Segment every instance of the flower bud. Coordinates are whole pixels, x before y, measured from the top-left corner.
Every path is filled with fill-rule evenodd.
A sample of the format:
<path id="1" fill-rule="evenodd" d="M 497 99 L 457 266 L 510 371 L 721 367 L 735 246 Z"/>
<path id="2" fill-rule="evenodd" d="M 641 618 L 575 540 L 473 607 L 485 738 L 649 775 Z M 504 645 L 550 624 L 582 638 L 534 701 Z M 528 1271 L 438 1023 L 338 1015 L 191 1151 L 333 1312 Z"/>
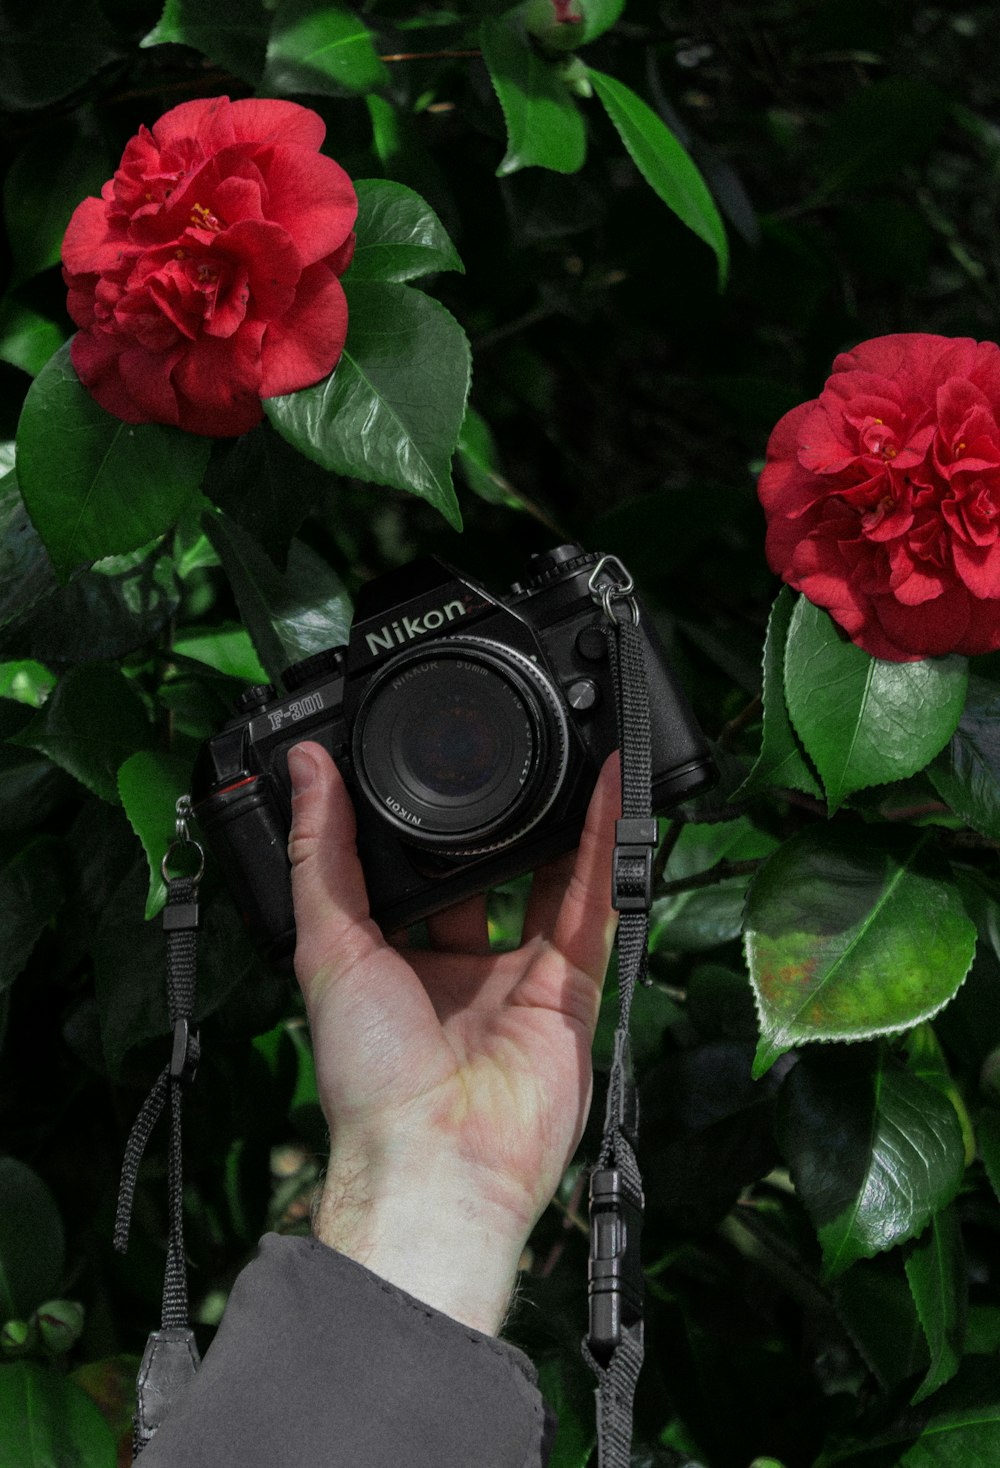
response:
<path id="1" fill-rule="evenodd" d="M 28 1354 L 36 1347 L 38 1340 L 38 1331 L 34 1320 L 28 1321 L 14 1319 L 6 1322 L 0 1330 L 0 1352 L 7 1357 L 19 1357 Z"/>
<path id="2" fill-rule="evenodd" d="M 52 1354 L 62 1354 L 69 1350 L 77 1341 L 82 1331 L 84 1319 L 84 1308 L 81 1302 L 57 1299 L 42 1304 L 36 1313 L 41 1341 L 45 1349 Z"/>
<path id="3" fill-rule="evenodd" d="M 587 0 L 526 0 L 519 11 L 527 29 L 545 48 L 555 51 L 570 50 L 581 43 L 585 22 L 584 6 Z"/>

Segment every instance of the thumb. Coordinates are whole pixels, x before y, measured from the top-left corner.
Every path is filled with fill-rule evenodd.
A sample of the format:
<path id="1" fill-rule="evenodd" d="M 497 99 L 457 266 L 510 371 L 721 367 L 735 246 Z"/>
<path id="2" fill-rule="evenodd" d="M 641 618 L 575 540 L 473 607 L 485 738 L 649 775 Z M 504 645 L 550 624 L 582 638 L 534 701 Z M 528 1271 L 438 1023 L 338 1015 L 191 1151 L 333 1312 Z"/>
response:
<path id="1" fill-rule="evenodd" d="M 289 749 L 288 768 L 292 786 L 292 819 L 288 847 L 297 935 L 295 969 L 307 999 L 316 976 L 333 977 L 368 955 L 383 940 L 369 917 L 368 897 L 356 846 L 356 824 L 353 808 L 342 778 L 328 752 L 318 743 L 304 742 Z"/>

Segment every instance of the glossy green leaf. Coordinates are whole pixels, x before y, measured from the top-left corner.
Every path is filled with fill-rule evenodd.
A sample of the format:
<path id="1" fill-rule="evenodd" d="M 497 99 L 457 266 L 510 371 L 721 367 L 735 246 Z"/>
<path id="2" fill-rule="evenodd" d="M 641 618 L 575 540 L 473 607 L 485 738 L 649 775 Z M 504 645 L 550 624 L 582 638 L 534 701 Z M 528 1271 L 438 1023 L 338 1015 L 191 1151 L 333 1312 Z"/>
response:
<path id="1" fill-rule="evenodd" d="M 819 783 L 809 766 L 788 714 L 784 691 L 784 659 L 789 627 L 796 602 L 795 594 L 785 585 L 779 593 L 770 612 L 763 656 L 763 724 L 760 753 L 748 776 L 737 792 L 737 797 L 741 798 L 752 792 L 770 788 L 791 788 L 819 798 L 822 792 Z"/>
<path id="2" fill-rule="evenodd" d="M 315 387 L 265 401 L 266 413 L 279 432 L 304 454 L 333 472 L 414 493 L 430 501 L 456 529 L 462 523 L 452 484 L 450 463 L 461 430 L 470 378 L 470 350 L 464 331 L 445 308 L 416 289 L 392 283 L 344 282 L 351 316 L 344 354 L 333 374 Z"/>
<path id="3" fill-rule="evenodd" d="M 347 643 L 352 612 L 351 601 L 337 575 L 315 552 L 300 542 L 292 542 L 286 573 L 280 573 L 252 537 L 219 512 L 205 515 L 205 528 L 218 553 L 248 631 L 271 681 L 278 681 L 285 667 L 314 653 Z"/>
<path id="4" fill-rule="evenodd" d="M 11 699 L 37 709 L 44 703 L 56 682 L 56 675 L 36 660 L 20 660 L 0 663 L 0 699 Z"/>
<path id="5" fill-rule="evenodd" d="M 62 580 L 83 563 L 142 547 L 171 526 L 198 487 L 209 457 L 210 440 L 157 424 L 129 425 L 100 409 L 78 380 L 66 344 L 48 362 L 29 389 L 18 427 L 18 480 L 25 504 Z"/>
<path id="6" fill-rule="evenodd" d="M 7 472 L 0 481 L 0 628 L 28 610 L 42 595 L 54 589 L 57 584 L 47 552 L 27 513 L 14 472 Z"/>
<path id="7" fill-rule="evenodd" d="M 967 659 L 955 656 L 899 664 L 874 658 L 846 638 L 826 611 L 800 597 L 791 618 L 785 656 L 785 696 L 793 726 L 820 774 L 832 814 L 849 794 L 863 788 L 906 778 L 922 769 L 949 741 L 962 712 L 968 684 Z"/>
<path id="8" fill-rule="evenodd" d="M 583 116 L 556 67 L 536 53 L 517 21 L 510 17 L 484 19 L 480 32 L 481 50 L 506 121 L 507 151 L 496 172 L 501 178 L 527 166 L 543 166 L 561 173 L 574 173 L 582 167 L 586 152 L 586 131 Z"/>
<path id="9" fill-rule="evenodd" d="M 30 749 L 19 748 L 9 742 L 32 718 L 31 707 L 3 697 L 0 701 L 0 833 L 26 831 L 35 827 L 50 814 L 63 797 L 76 791 L 70 778 L 47 758 Z"/>
<path id="10" fill-rule="evenodd" d="M 44 1180 L 25 1163 L 4 1155 L 0 1160 L 0 1315 L 3 1319 L 25 1318 L 44 1300 L 58 1289 L 65 1262 L 65 1241 L 63 1225 L 54 1199 Z"/>
<path id="11" fill-rule="evenodd" d="M 62 844 L 55 836 L 43 835 L 31 842 L 0 869 L 0 991 L 9 986 L 23 970 L 41 933 L 56 914 L 65 896 L 65 884 Z"/>
<path id="12" fill-rule="evenodd" d="M 628 152 L 648 184 L 678 218 L 713 250 L 717 261 L 720 289 L 728 277 L 729 258 L 728 243 L 723 223 L 702 175 L 673 133 L 653 110 L 629 88 L 613 77 L 590 68 L 587 73 L 597 95 Z"/>
<path id="13" fill-rule="evenodd" d="M 227 624 L 220 627 L 203 627 L 187 631 L 174 638 L 173 647 L 175 653 L 205 664 L 228 676 L 253 684 L 267 682 L 267 675 L 259 660 L 251 639 L 245 628 L 236 624 Z"/>
<path id="14" fill-rule="evenodd" d="M 34 134 L 12 163 L 4 183 L 3 208 L 13 263 L 11 282 L 14 286 L 60 262 L 63 237 L 75 208 L 87 195 L 99 195 L 102 186 L 113 171 L 113 163 L 101 138 L 93 124 L 71 129 L 62 124 Z"/>
<path id="15" fill-rule="evenodd" d="M 266 93 L 290 94 L 301 93 L 336 96 L 368 92 L 386 85 L 389 78 L 387 69 L 379 59 L 372 33 L 348 8 L 322 0 L 283 0 L 275 16 L 268 45 L 265 71 L 262 87 Z"/>
<path id="16" fill-rule="evenodd" d="M 116 1439 L 99 1409 L 82 1388 L 61 1373 L 27 1360 L 0 1366 L 0 1459 L 7 1468 L 85 1468 L 114 1468 L 118 1460 Z"/>
<path id="17" fill-rule="evenodd" d="M 953 997 L 971 965 L 977 936 L 945 863 L 930 846 L 927 834 L 875 827 L 863 831 L 820 826 L 803 831 L 784 844 L 757 873 L 748 893 L 745 927 L 745 950 L 762 1030 L 754 1072 L 761 1076 L 786 1049 L 815 1040 L 855 1040 L 906 1030 L 935 1013 Z"/>
<path id="18" fill-rule="evenodd" d="M 930 1353 L 930 1366 L 924 1379 L 911 1400 L 915 1404 L 930 1396 L 955 1375 L 961 1362 L 968 1306 L 968 1285 L 962 1235 L 954 1208 L 946 1208 L 935 1216 L 908 1254 L 905 1264 L 906 1274 Z"/>
<path id="19" fill-rule="evenodd" d="M 990 1468 L 1000 1457 L 1000 1393 L 997 1386 L 995 1357 L 967 1357 L 956 1377 L 916 1409 L 908 1408 L 885 1423 L 885 1413 L 877 1409 L 873 1419 L 861 1422 L 855 1440 L 830 1446 L 816 1461 L 814 1468 L 833 1468 L 856 1464 L 858 1468 L 969 1468 Z"/>
<path id="20" fill-rule="evenodd" d="M 970 678 L 964 710 L 949 744 L 927 772 L 937 791 L 958 815 L 972 827 L 995 840 L 1000 840 L 1000 683 L 974 675 Z"/>
<path id="21" fill-rule="evenodd" d="M 24 573 L 27 578 L 35 567 L 31 590 L 45 592 L 41 599 L 6 620 L 5 611 L 15 612 L 17 600 L 13 585 L 9 595 L 0 591 L 0 655 L 35 659 L 56 664 L 117 659 L 152 640 L 166 625 L 178 606 L 179 594 L 170 556 L 157 554 L 112 576 L 91 569 L 77 574 L 64 586 L 59 586 L 39 539 L 23 514 L 29 535 L 22 542 Z M 37 560 L 31 554 L 32 540 L 42 554 Z"/>
<path id="22" fill-rule="evenodd" d="M 5 7 L 3 43 L 0 47 L 0 103 L 13 109 L 44 108 L 82 86 L 97 70 L 120 54 L 116 37 L 97 0 L 49 0 L 45 5 L 15 4 Z"/>
<path id="23" fill-rule="evenodd" d="M 580 1373 L 572 1368 L 575 1364 L 561 1358 L 550 1358 L 538 1363 L 539 1386 L 546 1403 L 557 1416 L 558 1430 L 547 1468 L 586 1468 L 595 1445 L 596 1433 L 594 1424 L 593 1395 L 580 1380 Z"/>
<path id="24" fill-rule="evenodd" d="M 36 375 L 66 339 L 65 329 L 14 296 L 7 296 L 0 306 L 0 360 L 7 362 L 32 376 Z"/>
<path id="25" fill-rule="evenodd" d="M 191 789 L 191 763 L 188 758 L 159 751 L 141 750 L 127 759 L 118 771 L 117 780 L 119 796 L 130 824 L 142 844 L 149 866 L 149 887 L 145 908 L 145 919 L 153 918 L 163 906 L 167 896 L 160 866 L 175 836 L 175 807 L 179 797 Z"/>
<path id="26" fill-rule="evenodd" d="M 829 1284 L 830 1293 L 840 1320 L 865 1363 L 884 1391 L 891 1391 L 919 1373 L 926 1373 L 929 1365 L 929 1352 L 906 1275 L 901 1251 L 859 1260 Z"/>
<path id="27" fill-rule="evenodd" d="M 595 39 L 613 26 L 624 12 L 625 0 L 580 0 L 580 8 L 584 16 L 582 42 L 587 43 Z"/>
<path id="28" fill-rule="evenodd" d="M 440 220 L 422 197 L 405 185 L 386 179 L 366 179 L 354 181 L 358 200 L 357 242 L 347 278 L 351 281 L 377 280 L 401 283 L 441 271 L 463 271 L 462 263 Z"/>
<path id="29" fill-rule="evenodd" d="M 817 1230 L 826 1278 L 840 1274 L 858 1259 L 871 1257 L 919 1235 L 934 1216 L 952 1200 L 962 1182 L 964 1159 L 961 1131 L 954 1109 L 940 1094 L 878 1051 L 873 1055 L 841 1052 L 800 1059 L 786 1080 L 779 1099 L 778 1139 L 797 1191 Z"/>
<path id="30" fill-rule="evenodd" d="M 141 47 L 151 47 L 164 43 L 180 43 L 193 48 L 252 85 L 258 84 L 263 71 L 271 18 L 270 9 L 259 0 L 213 0 L 209 6 L 197 0 L 166 0 L 162 16 L 157 24 L 140 42 Z"/>
<path id="31" fill-rule="evenodd" d="M 338 480 L 327 470 L 303 456 L 264 419 L 256 428 L 231 440 L 216 441 L 203 487 L 208 498 L 265 546 L 272 560 L 282 569 L 287 559 L 288 547 L 304 520 L 338 492 Z"/>
<path id="32" fill-rule="evenodd" d="M 60 681 L 46 703 L 12 742 L 41 752 L 104 800 L 118 804 L 117 771 L 128 757 L 151 743 L 152 733 L 141 699 L 120 671 L 106 664 L 93 664 L 71 668 Z"/>

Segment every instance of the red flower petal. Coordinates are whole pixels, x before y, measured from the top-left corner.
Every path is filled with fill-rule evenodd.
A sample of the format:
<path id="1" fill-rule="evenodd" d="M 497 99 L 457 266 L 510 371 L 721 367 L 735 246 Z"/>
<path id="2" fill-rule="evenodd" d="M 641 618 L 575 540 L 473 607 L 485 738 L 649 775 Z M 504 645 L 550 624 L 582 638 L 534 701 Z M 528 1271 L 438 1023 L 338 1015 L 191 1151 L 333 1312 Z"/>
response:
<path id="1" fill-rule="evenodd" d="M 330 372 L 341 356 L 347 332 L 347 304 L 340 282 L 322 263 L 303 271 L 293 306 L 282 318 L 269 324 L 263 342 L 261 396 L 269 397 L 291 392 L 318 382 Z"/>
<path id="2" fill-rule="evenodd" d="M 274 142 L 318 152 L 325 138 L 327 128 L 317 113 L 293 102 L 272 99 L 246 98 L 231 104 L 230 118 L 233 131 L 233 141 L 256 145 Z"/>
<path id="3" fill-rule="evenodd" d="M 1000 544 L 996 541 L 989 545 L 970 545 L 958 539 L 953 542 L 952 551 L 955 568 L 968 590 L 978 599 L 1000 599 Z M 1000 600 L 994 612 L 1000 623 Z"/>
<path id="4" fill-rule="evenodd" d="M 340 249 L 353 227 L 357 213 L 357 199 L 349 175 L 332 159 L 287 146 L 275 146 L 258 152 L 255 157 L 266 182 L 265 214 L 268 218 L 281 224 L 296 242 L 303 265 L 312 265 Z"/>
<path id="5" fill-rule="evenodd" d="M 260 343 L 265 324 L 247 321 L 234 336 L 224 339 L 203 337 L 182 356 L 174 368 L 173 381 L 178 397 L 179 427 L 205 436 L 235 436 L 246 431 L 260 421 L 263 411 L 260 404 Z"/>

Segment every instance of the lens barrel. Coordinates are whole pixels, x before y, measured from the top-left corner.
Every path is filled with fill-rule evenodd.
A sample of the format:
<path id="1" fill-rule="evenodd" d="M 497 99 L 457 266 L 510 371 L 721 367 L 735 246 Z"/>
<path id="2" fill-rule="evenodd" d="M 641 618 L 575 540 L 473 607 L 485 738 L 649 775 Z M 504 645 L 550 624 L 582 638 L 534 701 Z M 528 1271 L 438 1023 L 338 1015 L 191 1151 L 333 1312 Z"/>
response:
<path id="1" fill-rule="evenodd" d="M 433 650 L 414 648 L 393 658 L 368 685 L 354 722 L 353 747 L 354 768 L 362 790 L 380 814 L 416 845 L 468 855 L 493 850 L 519 838 L 547 812 L 563 781 L 568 759 L 566 719 L 560 697 L 539 667 L 525 654 L 485 639 L 455 638 L 434 644 Z"/>

